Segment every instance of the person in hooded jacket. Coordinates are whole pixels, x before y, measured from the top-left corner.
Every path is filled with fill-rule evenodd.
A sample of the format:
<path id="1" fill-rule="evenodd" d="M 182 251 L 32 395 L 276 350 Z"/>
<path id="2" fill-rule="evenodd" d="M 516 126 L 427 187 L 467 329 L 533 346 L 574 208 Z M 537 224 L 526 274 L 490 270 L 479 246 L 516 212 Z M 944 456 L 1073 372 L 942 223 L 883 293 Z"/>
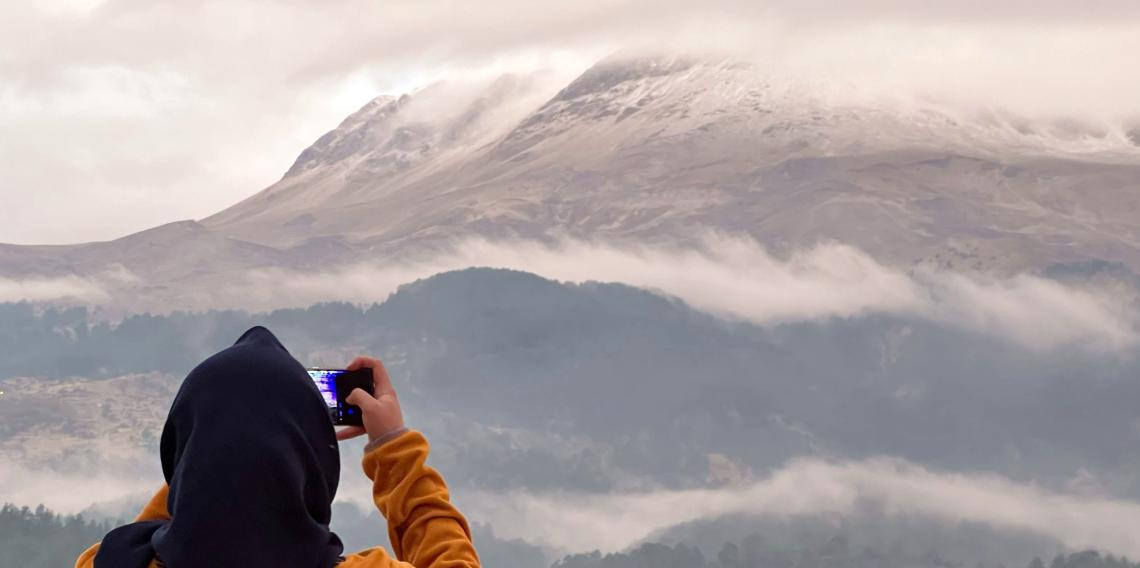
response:
<path id="1" fill-rule="evenodd" d="M 448 489 L 439 473 L 425 464 L 430 449 L 423 435 L 405 428 L 398 398 L 380 360 L 358 356 L 347 368 L 372 370 L 375 396 L 357 389 L 346 400 L 362 409 L 364 426 L 335 430 L 324 401 L 306 371 L 267 329 L 257 326 L 244 333 L 234 345 L 208 358 L 188 374 L 173 402 L 159 443 L 165 485 L 153 496 L 133 523 L 114 529 L 77 559 L 76 568 L 289 568 L 476 568 L 480 566 L 466 519 L 449 501 Z M 369 438 L 362 464 L 364 472 L 373 482 L 373 500 L 386 519 L 394 558 L 379 547 L 344 556 L 341 541 L 328 527 L 340 472 L 338 441 L 366 434 Z"/>

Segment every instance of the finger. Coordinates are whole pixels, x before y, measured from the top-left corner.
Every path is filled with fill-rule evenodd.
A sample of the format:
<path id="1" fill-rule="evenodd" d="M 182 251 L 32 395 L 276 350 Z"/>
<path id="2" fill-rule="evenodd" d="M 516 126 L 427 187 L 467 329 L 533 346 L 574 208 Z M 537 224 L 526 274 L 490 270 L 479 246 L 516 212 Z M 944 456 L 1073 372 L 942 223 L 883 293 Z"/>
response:
<path id="1" fill-rule="evenodd" d="M 353 371 L 363 368 L 368 368 L 370 369 L 380 363 L 377 359 L 363 356 L 357 356 L 346 366 L 346 370 Z"/>
<path id="2" fill-rule="evenodd" d="M 373 377 L 374 391 L 376 393 L 390 392 L 394 395 L 395 391 L 388 373 L 381 360 L 370 357 L 358 356 L 345 368 L 348 370 L 355 370 L 363 368 L 371 369 Z"/>
<path id="3" fill-rule="evenodd" d="M 391 382 L 390 376 L 382 362 L 378 359 L 374 359 L 374 365 L 372 369 L 374 385 L 374 390 L 377 394 L 384 393 L 388 393 L 395 394 L 394 388 Z"/>
<path id="4" fill-rule="evenodd" d="M 362 389 L 356 388 L 344 399 L 348 403 L 360 407 L 362 407 L 370 402 L 374 402 L 376 400 Z"/>
<path id="5" fill-rule="evenodd" d="M 342 441 L 357 437 L 367 432 L 363 427 L 357 426 L 350 426 L 336 431 L 336 438 L 338 441 Z"/>

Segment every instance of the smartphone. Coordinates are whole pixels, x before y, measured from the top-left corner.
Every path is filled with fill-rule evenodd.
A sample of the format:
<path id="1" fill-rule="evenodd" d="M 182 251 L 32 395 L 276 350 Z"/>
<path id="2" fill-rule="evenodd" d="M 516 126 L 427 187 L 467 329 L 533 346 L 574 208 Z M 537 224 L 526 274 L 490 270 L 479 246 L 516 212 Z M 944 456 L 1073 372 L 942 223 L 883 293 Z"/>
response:
<path id="1" fill-rule="evenodd" d="M 344 400 L 354 389 L 359 388 L 373 395 L 374 391 L 373 381 L 371 369 L 366 368 L 353 371 L 338 369 L 311 368 L 307 370 L 328 406 L 331 419 L 336 426 L 347 425 L 363 426 L 362 413 L 359 407 L 349 404 Z"/>

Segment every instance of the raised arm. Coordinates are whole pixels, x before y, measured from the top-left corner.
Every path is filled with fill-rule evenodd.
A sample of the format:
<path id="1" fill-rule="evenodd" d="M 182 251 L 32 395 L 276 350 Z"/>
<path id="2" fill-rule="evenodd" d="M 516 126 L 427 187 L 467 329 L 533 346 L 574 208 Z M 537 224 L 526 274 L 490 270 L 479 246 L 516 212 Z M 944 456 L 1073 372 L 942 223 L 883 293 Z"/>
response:
<path id="1" fill-rule="evenodd" d="M 423 434 L 405 429 L 398 400 L 387 373 L 382 364 L 376 359 L 358 358 L 349 365 L 349 369 L 369 368 L 373 371 L 375 398 L 360 390 L 353 391 L 347 400 L 362 409 L 364 427 L 342 430 L 337 437 L 343 439 L 367 432 L 370 439 L 362 464 L 365 473 L 373 482 L 373 494 L 376 505 L 387 520 L 391 545 L 397 559 L 391 559 L 382 549 L 372 549 L 347 557 L 341 566 L 345 568 L 480 568 L 480 563 L 472 542 L 469 526 L 462 514 L 451 504 L 447 486 L 438 472 L 425 464 L 430 448 Z"/>

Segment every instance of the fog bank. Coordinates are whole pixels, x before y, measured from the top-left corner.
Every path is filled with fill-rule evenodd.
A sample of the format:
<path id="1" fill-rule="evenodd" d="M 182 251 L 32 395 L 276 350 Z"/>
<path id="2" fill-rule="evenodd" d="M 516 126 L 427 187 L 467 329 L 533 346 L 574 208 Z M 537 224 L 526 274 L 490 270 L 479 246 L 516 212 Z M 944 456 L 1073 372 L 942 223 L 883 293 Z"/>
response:
<path id="1" fill-rule="evenodd" d="M 833 463 L 815 460 L 796 460 L 763 479 L 740 487 L 616 495 L 581 494 L 459 493 L 473 517 L 492 524 L 500 535 L 573 551 L 593 550 L 618 551 L 662 529 L 686 522 L 736 513 L 782 516 L 801 515 L 850 515 L 869 505 L 880 507 L 887 515 L 909 515 L 939 519 L 948 523 L 981 522 L 997 527 L 1028 531 L 1057 539 L 1072 549 L 1091 547 L 1119 554 L 1140 555 L 1140 502 L 1053 493 L 993 475 L 937 472 L 903 461 L 885 458 L 865 461 Z"/>
<path id="2" fill-rule="evenodd" d="M 259 291 L 255 298 L 245 294 L 217 298 L 222 305 L 250 309 L 308 305 L 318 301 L 341 300 L 360 303 L 381 302 L 401 284 L 444 271 L 480 266 L 522 270 L 560 281 L 579 282 L 594 281 L 619 282 L 676 297 L 701 310 L 762 325 L 856 317 L 880 314 L 918 318 L 1011 341 L 1028 349 L 1044 351 L 1068 346 L 1100 351 L 1129 349 L 1138 343 L 1137 315 L 1129 300 L 1108 289 L 1076 287 L 1029 274 L 1003 278 L 919 268 L 909 272 L 883 265 L 858 249 L 840 244 L 824 244 L 780 259 L 752 239 L 708 236 L 700 249 L 638 246 L 615 246 L 567 240 L 555 245 L 532 242 L 464 241 L 447 253 L 419 262 L 380 266 L 362 264 L 331 273 L 292 273 L 276 269 L 250 271 L 242 288 Z"/>

